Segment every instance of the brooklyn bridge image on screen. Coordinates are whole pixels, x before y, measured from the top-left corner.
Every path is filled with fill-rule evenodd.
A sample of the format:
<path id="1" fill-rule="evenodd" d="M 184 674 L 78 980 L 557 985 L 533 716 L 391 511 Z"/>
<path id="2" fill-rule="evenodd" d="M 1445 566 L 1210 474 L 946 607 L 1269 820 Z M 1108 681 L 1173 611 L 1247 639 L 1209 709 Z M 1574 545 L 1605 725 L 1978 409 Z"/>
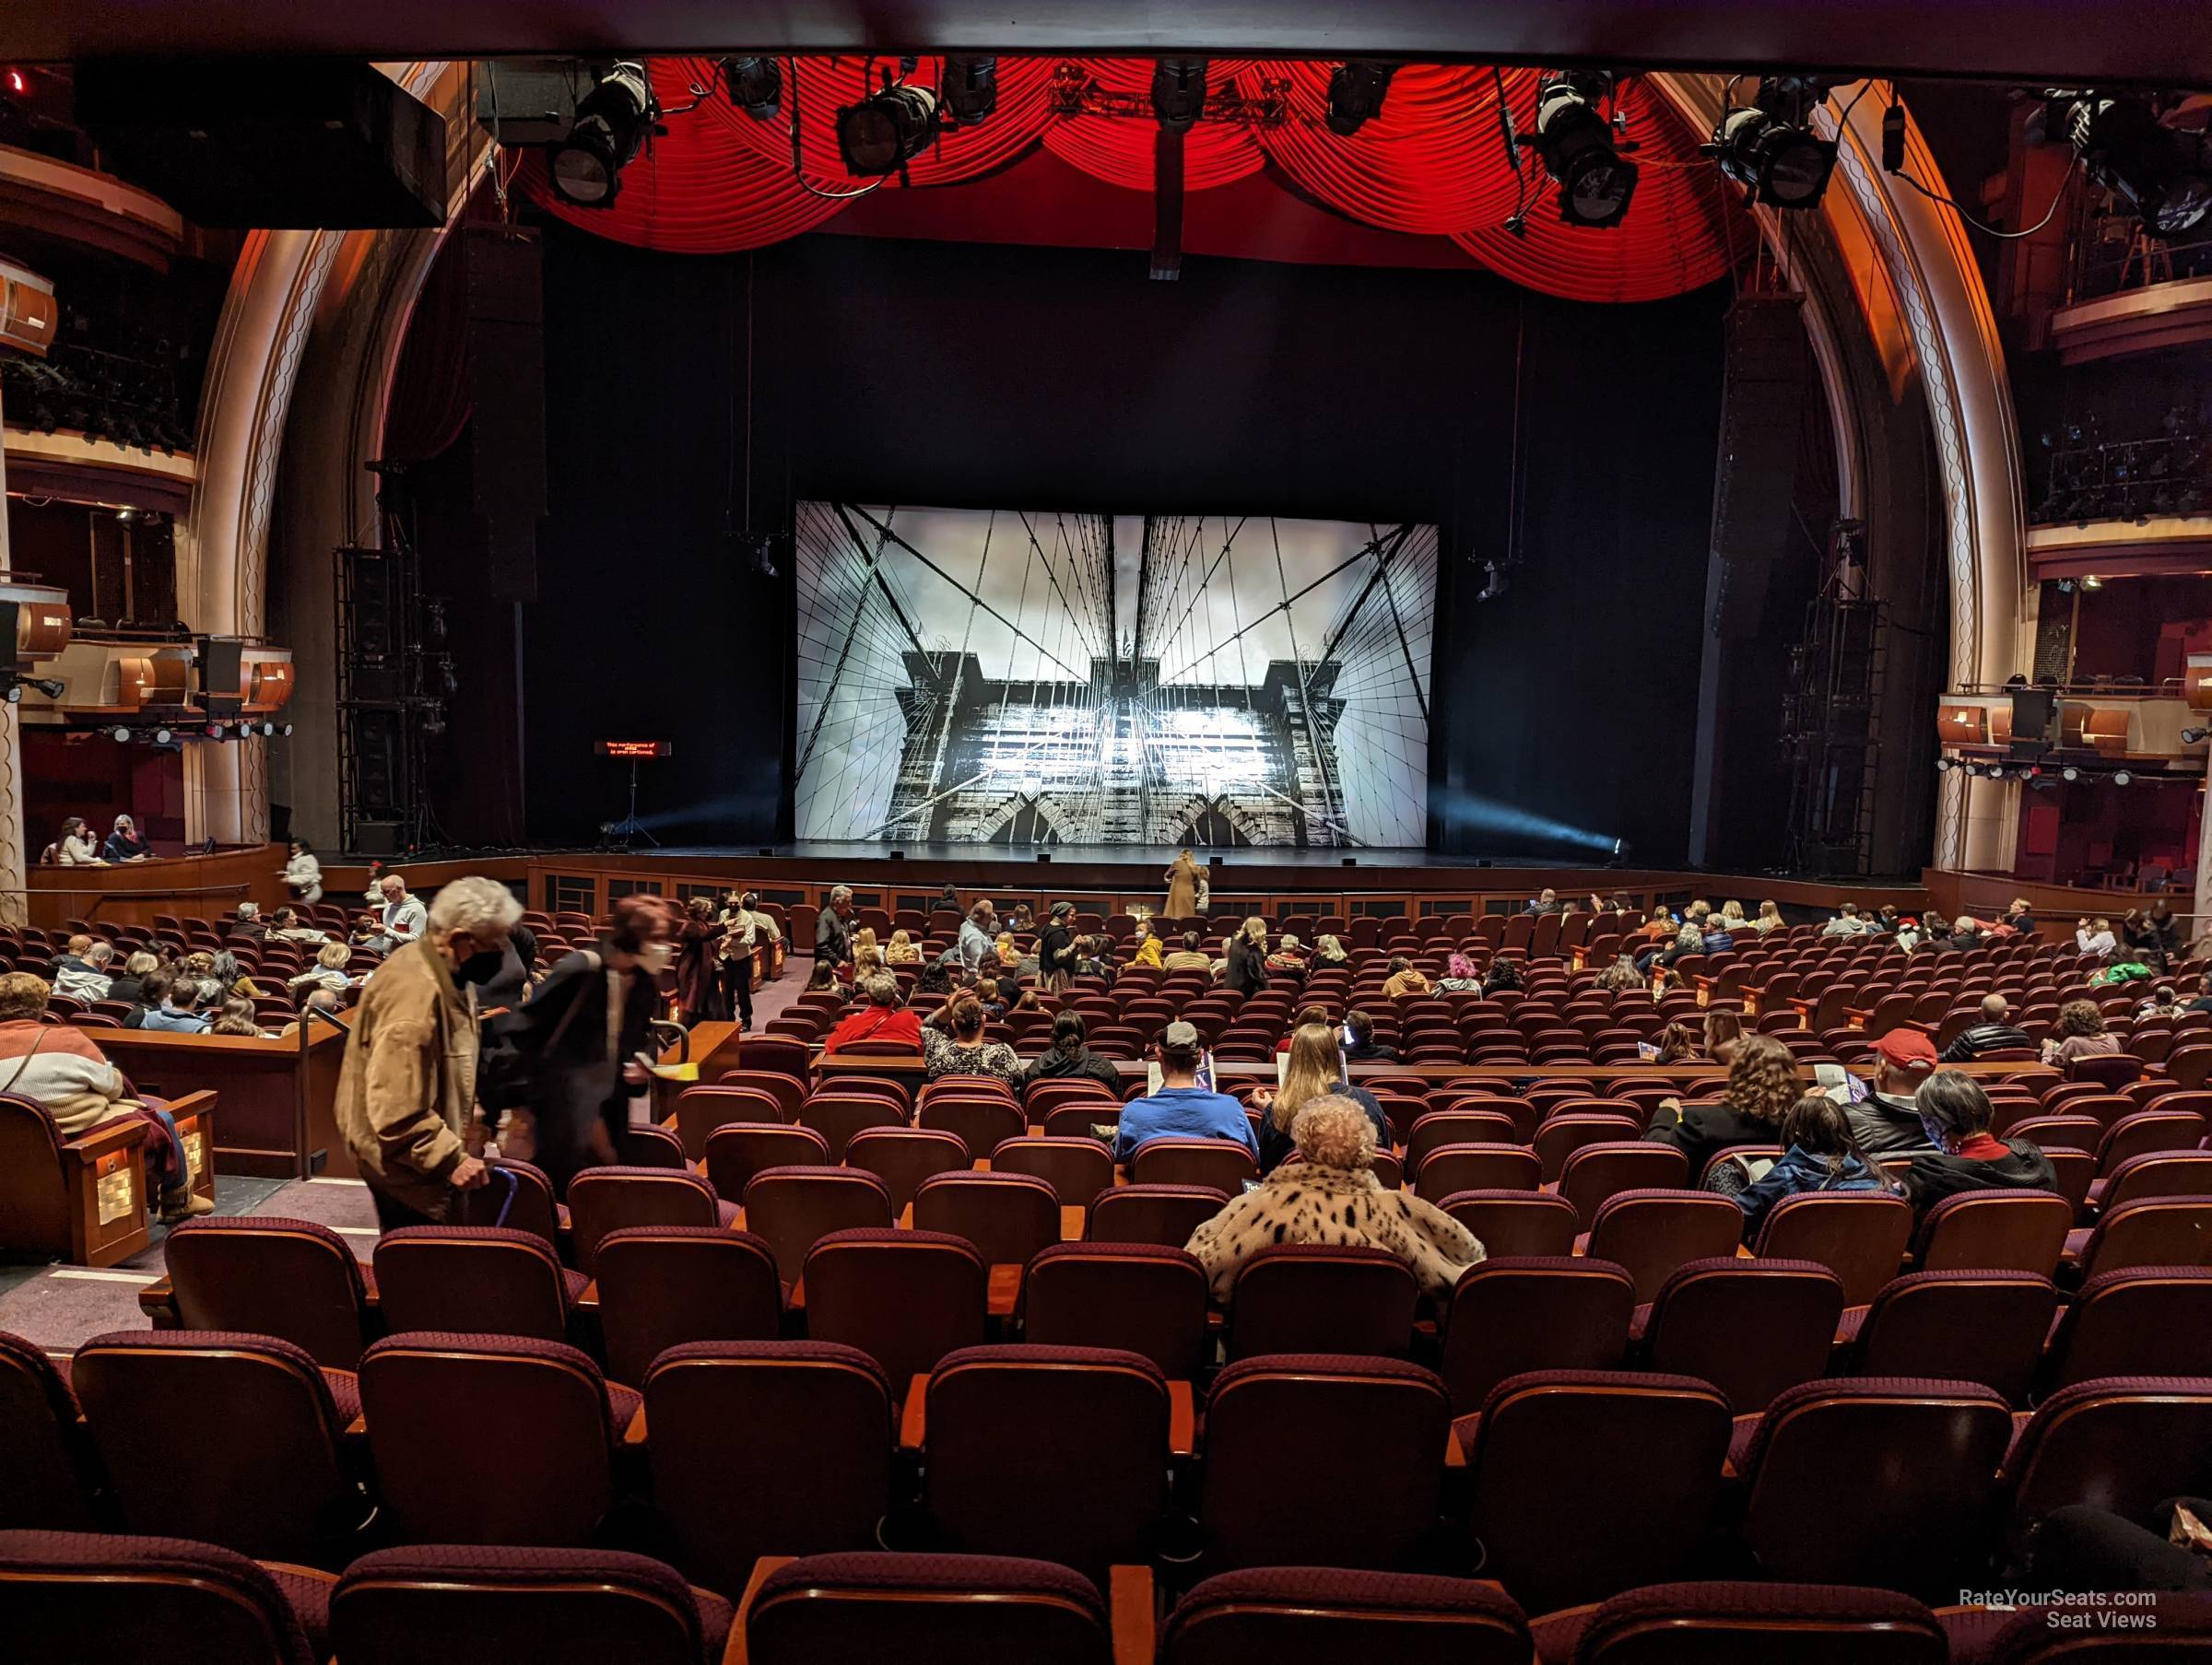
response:
<path id="1" fill-rule="evenodd" d="M 899 508 L 816 502 L 798 505 L 797 838 L 1030 844 L 1419 846 L 1425 841 L 1428 721 L 1438 542 L 1433 526 L 1234 517 L 1149 516 Z"/>

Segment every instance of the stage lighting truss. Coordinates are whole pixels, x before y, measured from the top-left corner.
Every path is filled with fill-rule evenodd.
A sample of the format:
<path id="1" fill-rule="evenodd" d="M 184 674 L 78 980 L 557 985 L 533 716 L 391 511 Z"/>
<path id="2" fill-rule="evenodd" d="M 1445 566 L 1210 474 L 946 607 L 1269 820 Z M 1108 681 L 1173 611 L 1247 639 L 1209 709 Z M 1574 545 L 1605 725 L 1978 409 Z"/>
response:
<path id="1" fill-rule="evenodd" d="M 1750 106 L 1724 108 L 1703 153 L 1717 158 L 1722 174 L 1744 188 L 1750 200 L 1783 211 L 1811 209 L 1820 203 L 1835 163 L 1837 145 L 1818 137 L 1810 126 L 1810 113 L 1827 98 L 1828 83 L 1816 76 L 1763 77 Z"/>
<path id="2" fill-rule="evenodd" d="M 1346 60 L 1330 74 L 1325 123 L 1331 132 L 1347 137 L 1382 112 L 1390 85 L 1397 68 L 1396 64 L 1372 59 Z"/>
<path id="3" fill-rule="evenodd" d="M 2056 89 L 2046 94 L 2044 107 L 2030 119 L 2030 138 L 2070 145 L 2090 179 L 2126 205 L 2152 235 L 2165 239 L 2185 234 L 2212 212 L 2212 141 L 2204 130 L 2171 124 L 2162 102 L 2150 97 L 2116 95 L 2091 89 Z"/>
<path id="4" fill-rule="evenodd" d="M 1567 224 L 1600 229 L 1620 225 L 1631 204 L 1639 170 L 1624 157 L 1639 146 L 1620 136 L 1622 122 L 1617 108 L 1609 117 L 1603 107 L 1616 103 L 1617 76 L 1606 70 L 1548 71 L 1539 81 L 1535 132 L 1514 135 L 1515 145 L 1535 147 L 1557 186 L 1560 216 Z"/>
<path id="5" fill-rule="evenodd" d="M 939 129 L 939 101 L 934 89 L 908 82 L 894 82 L 887 66 L 882 89 L 853 104 L 838 109 L 835 129 L 841 156 L 849 173 L 857 178 L 879 179 L 904 169 L 907 163 L 933 142 Z"/>
<path id="6" fill-rule="evenodd" d="M 592 208 L 610 206 L 618 193 L 620 170 L 635 157 L 662 113 L 642 62 L 618 61 L 595 71 L 596 84 L 577 104 L 575 120 L 568 135 L 549 147 L 548 170 L 555 193 L 572 205 Z"/>
<path id="7" fill-rule="evenodd" d="M 1054 72 L 1046 92 L 1048 111 L 1058 117 L 1091 116 L 1167 122 L 1158 115 L 1155 103 L 1159 79 L 1157 67 L 1153 93 L 1130 93 L 1105 88 L 1076 64 L 1064 63 Z M 1206 90 L 1193 122 L 1234 124 L 1254 129 L 1278 129 L 1290 119 L 1288 79 L 1265 76 L 1257 81 L 1257 93 L 1248 97 L 1226 86 Z"/>

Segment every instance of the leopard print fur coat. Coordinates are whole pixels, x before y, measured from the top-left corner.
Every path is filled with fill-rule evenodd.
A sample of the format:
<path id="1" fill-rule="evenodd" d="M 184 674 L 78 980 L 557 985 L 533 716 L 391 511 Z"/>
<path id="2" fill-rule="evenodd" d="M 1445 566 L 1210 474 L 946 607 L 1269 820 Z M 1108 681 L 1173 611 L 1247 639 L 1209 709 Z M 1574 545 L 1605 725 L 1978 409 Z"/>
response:
<path id="1" fill-rule="evenodd" d="M 1465 1227 L 1434 1205 L 1406 1191 L 1383 1189 L 1371 1168 L 1343 1169 L 1299 1160 L 1280 1165 L 1255 1189 L 1241 1195 L 1194 1231 L 1186 1247 L 1207 1269 L 1215 1298 L 1227 1302 L 1239 1267 L 1260 1249 L 1277 1244 L 1346 1244 L 1383 1249 L 1408 1263 L 1427 1294 L 1447 1296 L 1462 1273 L 1486 1257 L 1483 1246 Z"/>

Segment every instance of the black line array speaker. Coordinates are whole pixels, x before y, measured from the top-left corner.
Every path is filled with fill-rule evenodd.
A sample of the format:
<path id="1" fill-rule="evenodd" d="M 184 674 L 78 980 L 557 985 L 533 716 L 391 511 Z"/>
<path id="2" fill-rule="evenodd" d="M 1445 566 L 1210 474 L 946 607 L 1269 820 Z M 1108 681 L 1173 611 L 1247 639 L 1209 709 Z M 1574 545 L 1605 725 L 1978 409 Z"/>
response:
<path id="1" fill-rule="evenodd" d="M 375 548 L 353 548 L 343 551 L 341 580 L 346 587 L 349 620 L 350 694 L 359 700 L 394 699 L 402 693 L 402 627 L 397 563 L 390 552 Z"/>
<path id="2" fill-rule="evenodd" d="M 536 232 L 491 224 L 469 224 L 463 231 L 467 292 L 467 358 L 475 510 L 485 550 L 488 595 L 496 602 L 534 602 L 536 598 L 536 534 L 547 503 L 542 246 Z"/>
<path id="3" fill-rule="evenodd" d="M 2010 696 L 2012 737 L 2014 744 L 2048 742 L 2056 711 L 2056 697 L 2053 691 L 2046 688 L 2014 689 Z"/>
<path id="4" fill-rule="evenodd" d="M 1724 639 L 1747 639 L 1759 631 L 1773 566 L 1788 545 L 1807 357 L 1797 296 L 1739 296 L 1727 316 L 1724 385 L 1711 535 L 1712 632 Z"/>
<path id="5" fill-rule="evenodd" d="M 444 119 L 370 64 L 308 58 L 187 60 L 173 58 L 83 61 L 74 66 L 75 116 L 99 145 L 103 167 L 155 193 L 200 226 L 271 229 L 437 227 L 445 223 L 451 189 Z"/>
<path id="6" fill-rule="evenodd" d="M 357 805 L 363 816 L 391 816 L 406 806 L 404 715 L 397 708 L 356 708 L 347 715 L 352 729 L 352 755 L 358 776 Z"/>

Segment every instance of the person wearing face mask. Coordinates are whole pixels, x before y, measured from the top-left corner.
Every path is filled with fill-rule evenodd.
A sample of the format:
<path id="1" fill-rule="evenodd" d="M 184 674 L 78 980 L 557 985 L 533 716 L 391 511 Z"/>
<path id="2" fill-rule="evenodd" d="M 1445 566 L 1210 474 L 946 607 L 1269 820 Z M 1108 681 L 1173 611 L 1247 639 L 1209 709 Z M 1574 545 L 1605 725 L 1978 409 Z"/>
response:
<path id="1" fill-rule="evenodd" d="M 395 949 L 366 987 L 352 1020 L 336 1096 L 335 1122 L 374 1201 L 380 1229 L 441 1222 L 453 1191 L 485 1185 L 489 1170 L 468 1148 L 477 1086 L 478 1048 L 475 987 L 497 972 L 521 908 L 506 885 L 488 878 L 466 877 L 445 884 L 427 911 L 427 926 L 420 937 Z"/>
<path id="2" fill-rule="evenodd" d="M 1980 1085 L 1961 1073 L 1946 1071 L 1929 1076 L 1918 1088 L 1912 1101 L 1925 1136 L 1936 1150 L 1913 1157 L 1902 1181 L 1905 1197 L 1920 1214 L 1948 1196 L 1985 1190 L 2057 1190 L 2054 1168 L 2041 1148 L 2025 1140 L 2005 1141 L 1991 1133 L 1994 1108 Z"/>
<path id="3" fill-rule="evenodd" d="M 557 963 L 526 1004 L 496 1022 L 499 1058 L 488 1099 L 529 1119 L 534 1159 L 563 1196 L 569 1180 L 585 1167 L 615 1163 L 618 1138 L 628 1125 L 629 1097 L 650 1079 L 638 1055 L 652 1050 L 651 1023 L 660 1013 L 662 1000 L 657 979 L 673 965 L 678 920 L 671 904 L 659 897 L 631 895 L 614 903 L 611 926 L 595 949 L 575 950 Z"/>

